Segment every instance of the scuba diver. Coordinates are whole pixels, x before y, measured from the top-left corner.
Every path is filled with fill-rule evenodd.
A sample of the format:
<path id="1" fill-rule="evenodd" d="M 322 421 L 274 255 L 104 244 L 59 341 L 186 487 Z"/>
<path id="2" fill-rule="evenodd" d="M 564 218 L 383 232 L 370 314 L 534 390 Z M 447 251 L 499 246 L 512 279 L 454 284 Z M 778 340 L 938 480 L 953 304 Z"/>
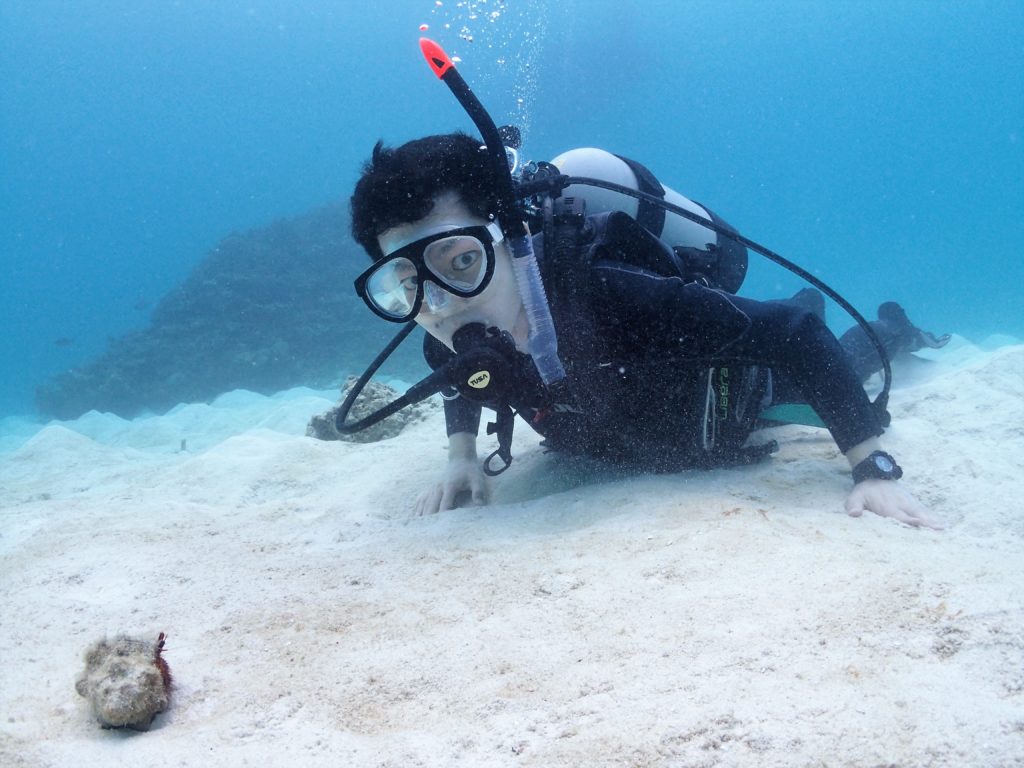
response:
<path id="1" fill-rule="evenodd" d="M 742 465 L 759 461 L 778 448 L 774 441 L 756 443 L 757 429 L 774 420 L 773 409 L 801 406 L 828 431 L 849 463 L 854 484 L 844 507 L 852 517 L 868 511 L 914 526 L 941 527 L 898 481 L 903 471 L 878 440 L 889 420 L 883 396 L 871 402 L 861 382 L 881 367 L 889 375 L 888 355 L 946 343 L 914 327 L 896 303 L 883 304 L 877 322 L 852 329 L 839 341 L 823 323 L 824 298 L 811 288 L 783 301 L 758 301 L 735 295 L 746 269 L 745 239 L 711 212 L 663 187 L 638 163 L 592 149 L 569 153 L 511 183 L 507 128 L 499 133 L 459 77 L 450 86 L 480 128 L 485 142 L 463 133 L 428 136 L 391 149 L 378 143 L 351 196 L 352 234 L 375 262 L 356 281 L 356 291 L 375 314 L 406 327 L 367 372 L 337 414 L 338 431 L 356 431 L 374 420 L 346 425 L 348 410 L 375 368 L 416 325 L 425 328 L 424 355 L 434 373 L 376 416 L 376 421 L 412 401 L 441 390 L 449 440 L 448 463 L 439 481 L 417 499 L 416 512 L 425 514 L 488 501 L 487 477 L 507 469 L 515 414 L 542 436 L 546 449 L 596 458 L 647 472 Z M 570 178 L 607 176 L 625 172 L 627 185 L 609 183 L 608 190 L 646 189 L 627 213 L 620 201 L 581 194 Z M 481 463 L 476 444 L 483 406 L 497 413 L 487 432 L 498 436 L 499 448 Z M 455 71 L 435 52 L 432 65 L 443 80 Z"/>

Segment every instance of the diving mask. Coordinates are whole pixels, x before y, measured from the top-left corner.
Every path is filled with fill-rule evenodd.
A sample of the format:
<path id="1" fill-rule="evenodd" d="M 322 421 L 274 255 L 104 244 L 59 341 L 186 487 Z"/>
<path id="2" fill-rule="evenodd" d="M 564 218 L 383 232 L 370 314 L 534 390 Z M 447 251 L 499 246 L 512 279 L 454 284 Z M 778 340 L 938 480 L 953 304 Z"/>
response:
<path id="1" fill-rule="evenodd" d="M 434 285 L 457 297 L 470 298 L 480 294 L 488 285 L 493 275 L 495 264 L 494 245 L 504 240 L 501 228 L 495 221 L 485 225 L 462 227 L 448 227 L 395 249 L 364 272 L 355 281 L 356 292 L 373 312 L 384 319 L 395 322 L 405 322 L 414 318 L 420 311 L 424 298 L 426 284 L 431 282 L 428 308 L 435 309 L 444 306 Z"/>

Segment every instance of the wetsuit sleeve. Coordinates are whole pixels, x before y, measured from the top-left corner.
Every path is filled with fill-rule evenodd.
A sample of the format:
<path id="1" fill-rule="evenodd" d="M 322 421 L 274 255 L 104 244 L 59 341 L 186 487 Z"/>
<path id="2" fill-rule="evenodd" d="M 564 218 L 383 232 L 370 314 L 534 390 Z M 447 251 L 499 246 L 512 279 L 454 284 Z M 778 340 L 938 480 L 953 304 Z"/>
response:
<path id="1" fill-rule="evenodd" d="M 466 432 L 477 435 L 481 417 L 481 406 L 462 397 L 458 396 L 452 399 L 444 399 L 444 407 L 447 435 Z M 453 353 L 439 341 L 428 334 L 424 339 L 424 358 L 432 370 L 436 370 L 454 357 Z"/>
<path id="2" fill-rule="evenodd" d="M 601 321 L 616 344 L 630 344 L 665 355 L 667 360 L 715 366 L 726 364 L 766 365 L 786 378 L 818 413 L 842 452 L 882 431 L 880 421 L 839 342 L 818 317 L 810 312 L 787 304 L 746 299 L 674 278 L 655 275 L 624 265 L 596 264 L 593 273 Z"/>

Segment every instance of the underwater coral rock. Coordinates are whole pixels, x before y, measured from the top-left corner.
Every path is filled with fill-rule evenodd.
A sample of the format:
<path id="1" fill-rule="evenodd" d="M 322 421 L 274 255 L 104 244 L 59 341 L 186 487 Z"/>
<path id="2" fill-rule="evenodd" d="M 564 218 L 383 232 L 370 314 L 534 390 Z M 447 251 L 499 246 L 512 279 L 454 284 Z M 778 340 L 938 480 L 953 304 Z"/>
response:
<path id="1" fill-rule="evenodd" d="M 362 431 L 347 435 L 339 433 L 335 426 L 335 420 L 338 410 L 357 380 L 355 376 L 349 377 L 342 389 L 339 404 L 322 415 L 313 417 L 306 429 L 307 436 L 323 440 L 338 440 L 362 443 L 374 442 L 398 435 L 407 424 L 421 420 L 431 413 L 439 409 L 438 403 L 431 399 L 420 402 L 405 408 L 374 425 Z M 348 423 L 353 423 L 373 413 L 399 397 L 401 393 L 388 385 L 371 381 L 365 387 L 349 413 Z"/>
<path id="2" fill-rule="evenodd" d="M 112 639 L 103 639 L 93 644 L 85 653 L 86 668 L 76 683 L 76 691 L 89 701 L 94 714 L 104 728 L 129 728 L 142 731 L 148 730 L 155 716 L 169 707 L 172 680 L 169 668 L 161 655 L 165 640 L 165 634 L 161 632 L 156 642 L 120 635 Z"/>
<path id="3" fill-rule="evenodd" d="M 347 206 L 338 203 L 246 232 L 228 235 L 199 262 L 184 281 L 158 301 L 147 327 L 111 340 L 105 352 L 40 384 L 35 401 L 43 416 L 71 420 L 92 409 L 130 418 L 149 411 L 162 413 L 180 403 L 207 401 L 238 388 L 268 395 L 297 386 L 323 388 L 337 385 L 343 371 L 361 370 L 372 356 L 368 351 L 385 346 L 394 329 L 371 314 L 354 293 L 352 281 L 366 267 L 366 257 L 349 235 Z M 394 375 L 417 379 L 424 366 L 415 344 L 407 344 L 389 362 Z"/>

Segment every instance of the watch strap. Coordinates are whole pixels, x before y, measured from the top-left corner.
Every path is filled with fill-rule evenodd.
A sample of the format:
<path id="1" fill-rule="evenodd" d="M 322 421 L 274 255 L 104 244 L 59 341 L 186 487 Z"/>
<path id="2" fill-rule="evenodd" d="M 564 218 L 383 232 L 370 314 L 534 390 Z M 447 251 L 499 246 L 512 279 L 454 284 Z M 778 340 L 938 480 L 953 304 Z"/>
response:
<path id="1" fill-rule="evenodd" d="M 883 451 L 875 451 L 855 466 L 852 471 L 853 480 L 856 484 L 868 479 L 897 480 L 903 476 L 902 469 L 891 455 Z"/>

